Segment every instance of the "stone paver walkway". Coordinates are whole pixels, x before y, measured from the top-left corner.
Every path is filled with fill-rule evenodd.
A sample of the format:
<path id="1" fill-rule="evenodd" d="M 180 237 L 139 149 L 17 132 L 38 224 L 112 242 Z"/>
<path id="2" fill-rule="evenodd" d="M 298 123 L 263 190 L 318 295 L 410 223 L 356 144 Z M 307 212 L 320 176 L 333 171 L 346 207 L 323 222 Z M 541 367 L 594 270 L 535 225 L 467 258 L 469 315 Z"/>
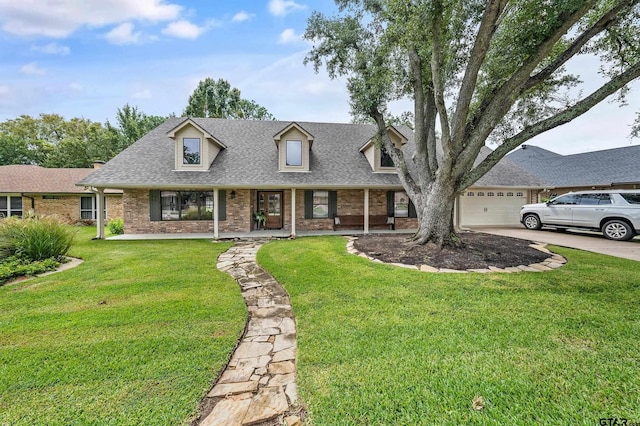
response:
<path id="1" fill-rule="evenodd" d="M 296 327 L 288 295 L 282 286 L 256 263 L 256 252 L 266 241 L 257 240 L 249 242 L 238 243 L 218 258 L 217 268 L 237 280 L 241 288 L 243 297 L 248 308 L 249 319 L 245 332 L 226 369 L 207 396 L 213 403 L 213 409 L 199 425 L 203 426 L 231 425 L 301 425 L 297 394 L 295 368 L 296 350 Z"/>

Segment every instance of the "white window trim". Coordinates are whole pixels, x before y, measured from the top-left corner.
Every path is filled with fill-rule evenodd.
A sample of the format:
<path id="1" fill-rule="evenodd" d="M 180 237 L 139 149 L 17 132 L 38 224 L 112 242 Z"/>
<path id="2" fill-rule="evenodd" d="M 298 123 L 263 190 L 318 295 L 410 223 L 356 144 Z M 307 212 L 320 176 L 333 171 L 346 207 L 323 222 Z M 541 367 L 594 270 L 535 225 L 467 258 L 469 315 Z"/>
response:
<path id="1" fill-rule="evenodd" d="M 21 204 L 20 215 L 24 217 L 24 204 L 21 195 L 2 195 L 2 197 L 6 197 L 7 201 L 7 212 L 6 217 L 16 216 L 17 215 L 12 215 L 12 212 L 17 211 L 17 210 L 11 208 L 11 202 L 12 198 L 18 198 L 21 200 Z"/>
<path id="2" fill-rule="evenodd" d="M 305 169 L 304 164 L 304 144 L 302 140 L 285 140 L 285 146 L 284 167 L 288 169 Z M 288 147 L 290 142 L 293 143 L 298 143 L 300 147 L 300 165 L 288 165 L 288 151 L 289 153 Z"/>
<path id="3" fill-rule="evenodd" d="M 203 163 L 203 151 L 202 138 L 198 137 L 182 137 L 182 152 L 181 156 L 182 162 L 181 166 L 188 168 L 192 167 L 197 168 L 201 168 Z M 199 157 L 200 163 L 185 163 L 184 154 L 184 147 L 185 139 L 189 139 L 198 140 L 199 152 Z"/>
<path id="4" fill-rule="evenodd" d="M 80 220 L 97 220 L 97 210 L 96 195 L 82 195 L 80 198 Z M 90 209 L 82 209 L 82 198 L 91 198 L 91 218 L 89 219 L 83 218 L 82 215 L 83 212 L 88 212 Z M 107 197 L 105 196 L 103 200 L 104 212 L 104 216 L 105 220 L 107 216 Z"/>

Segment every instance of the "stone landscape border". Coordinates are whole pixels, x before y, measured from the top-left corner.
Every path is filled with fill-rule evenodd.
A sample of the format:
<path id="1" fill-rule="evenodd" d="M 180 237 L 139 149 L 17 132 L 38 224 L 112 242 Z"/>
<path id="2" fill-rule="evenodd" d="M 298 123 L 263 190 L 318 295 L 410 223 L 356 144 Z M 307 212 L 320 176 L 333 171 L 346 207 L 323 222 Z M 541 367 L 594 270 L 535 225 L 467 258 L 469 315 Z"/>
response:
<path id="1" fill-rule="evenodd" d="M 567 260 L 563 256 L 553 253 L 547 249 L 545 243 L 537 242 L 530 244 L 530 247 L 550 255 L 550 257 L 541 262 L 528 265 L 520 265 L 513 267 L 500 268 L 492 266 L 487 268 L 477 269 L 458 270 L 443 268 L 436 268 L 429 265 L 411 265 L 399 263 L 386 263 L 357 250 L 354 245 L 355 240 L 359 237 L 349 236 L 346 244 L 347 252 L 367 259 L 375 263 L 387 264 L 408 269 L 418 270 L 422 272 L 443 273 L 467 273 L 471 272 L 480 273 L 491 273 L 495 272 L 500 273 L 535 272 L 542 272 L 554 270 L 559 268 L 566 264 Z"/>

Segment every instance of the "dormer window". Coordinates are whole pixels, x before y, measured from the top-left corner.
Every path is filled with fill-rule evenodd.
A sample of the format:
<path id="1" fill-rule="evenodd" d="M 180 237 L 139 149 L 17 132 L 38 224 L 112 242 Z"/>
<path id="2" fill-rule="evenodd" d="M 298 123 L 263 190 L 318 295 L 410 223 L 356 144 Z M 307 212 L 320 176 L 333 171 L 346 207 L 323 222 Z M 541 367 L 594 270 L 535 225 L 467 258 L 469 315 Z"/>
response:
<path id="1" fill-rule="evenodd" d="M 384 148 L 380 148 L 380 167 L 383 168 L 392 168 L 394 167 L 394 163 L 390 155 Z"/>
<path id="2" fill-rule="evenodd" d="M 284 172 L 310 172 L 310 152 L 315 137 L 295 122 L 288 125 L 274 136 L 274 140 L 278 154 L 278 170 Z"/>
<path id="3" fill-rule="evenodd" d="M 200 138 L 183 138 L 183 164 L 196 165 L 201 165 L 201 151 Z"/>
<path id="4" fill-rule="evenodd" d="M 167 136 L 174 141 L 175 155 L 175 170 L 192 171 L 205 171 L 209 170 L 220 151 L 226 148 L 224 144 L 192 119 L 188 118 L 166 134 Z"/>
<path id="5" fill-rule="evenodd" d="M 298 167 L 302 166 L 302 141 L 298 140 L 286 140 L 286 165 L 289 166 L 298 166 Z"/>
<path id="6" fill-rule="evenodd" d="M 365 156 L 373 171 L 379 173 L 396 173 L 395 165 L 391 156 L 381 145 L 381 141 L 377 137 L 373 137 L 366 142 L 360 149 L 360 150 Z M 406 144 L 408 140 L 405 136 L 392 126 L 387 128 L 387 134 L 396 149 L 401 149 Z"/>

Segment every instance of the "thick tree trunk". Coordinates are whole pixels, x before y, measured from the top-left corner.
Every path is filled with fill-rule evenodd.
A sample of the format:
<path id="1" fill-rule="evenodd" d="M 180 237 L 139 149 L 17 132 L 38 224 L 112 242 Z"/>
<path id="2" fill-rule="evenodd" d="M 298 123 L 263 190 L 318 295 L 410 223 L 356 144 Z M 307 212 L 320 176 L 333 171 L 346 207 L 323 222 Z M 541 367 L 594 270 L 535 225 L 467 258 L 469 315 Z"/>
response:
<path id="1" fill-rule="evenodd" d="M 456 193 L 451 183 L 436 180 L 430 188 L 429 193 L 423 193 L 417 203 L 415 203 L 418 219 L 419 228 L 413 238 L 416 244 L 425 244 L 431 242 L 441 247 L 462 247 L 462 243 L 455 231 L 454 218 L 454 209 L 456 197 Z"/>

